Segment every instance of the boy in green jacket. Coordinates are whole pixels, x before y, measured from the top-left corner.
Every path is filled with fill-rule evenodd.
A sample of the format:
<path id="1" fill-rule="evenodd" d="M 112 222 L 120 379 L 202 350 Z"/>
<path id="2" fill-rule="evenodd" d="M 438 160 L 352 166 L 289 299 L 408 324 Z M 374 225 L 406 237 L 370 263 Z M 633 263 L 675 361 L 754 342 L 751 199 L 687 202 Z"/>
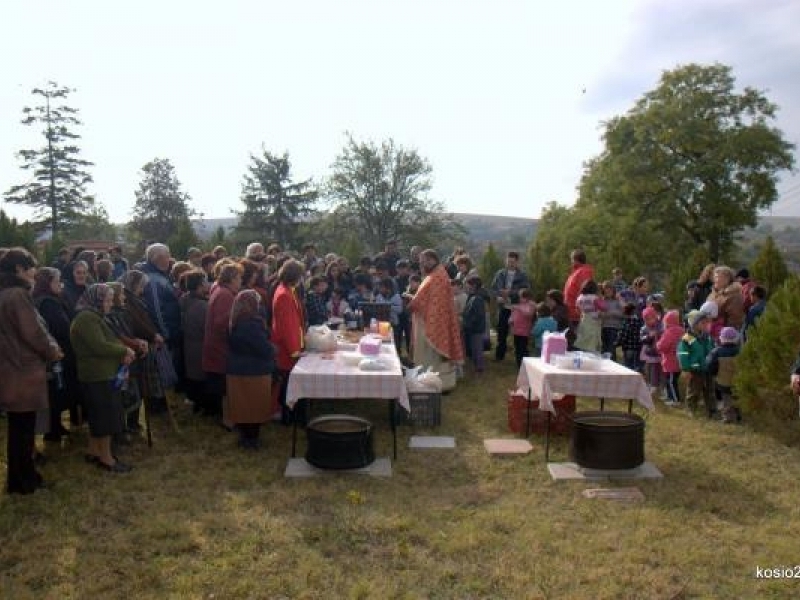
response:
<path id="1" fill-rule="evenodd" d="M 709 380 L 706 368 L 706 358 L 713 348 L 713 343 L 708 333 L 711 322 L 710 316 L 700 311 L 694 310 L 687 315 L 687 321 L 689 328 L 678 344 L 677 353 L 684 379 L 686 380 L 686 394 L 687 410 L 692 417 L 698 406 L 698 400 L 701 396 L 707 410 L 708 417 L 712 418 L 716 410 L 716 405 L 713 399 Z"/>

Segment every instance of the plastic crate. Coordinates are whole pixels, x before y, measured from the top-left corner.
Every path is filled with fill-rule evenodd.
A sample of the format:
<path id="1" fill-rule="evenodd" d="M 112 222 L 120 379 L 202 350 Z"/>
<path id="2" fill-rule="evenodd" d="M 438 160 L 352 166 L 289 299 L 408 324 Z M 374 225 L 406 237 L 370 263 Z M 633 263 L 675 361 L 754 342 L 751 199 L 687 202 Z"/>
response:
<path id="1" fill-rule="evenodd" d="M 407 412 L 401 405 L 395 403 L 395 423 L 401 425 L 409 425 L 411 424 L 424 427 L 438 427 L 441 423 L 441 393 L 437 392 L 408 392 L 411 413 Z"/>
<path id="2" fill-rule="evenodd" d="M 566 435 L 570 433 L 572 428 L 572 417 L 576 409 L 576 400 L 574 395 L 567 395 L 552 402 L 556 412 L 554 416 L 551 412 L 550 429 L 551 434 Z M 527 412 L 529 400 L 523 395 L 509 391 L 508 400 L 508 425 L 511 432 L 524 435 L 528 416 Z M 547 412 L 539 410 L 539 400 L 535 398 L 530 401 L 530 434 L 545 434 L 547 425 Z"/>

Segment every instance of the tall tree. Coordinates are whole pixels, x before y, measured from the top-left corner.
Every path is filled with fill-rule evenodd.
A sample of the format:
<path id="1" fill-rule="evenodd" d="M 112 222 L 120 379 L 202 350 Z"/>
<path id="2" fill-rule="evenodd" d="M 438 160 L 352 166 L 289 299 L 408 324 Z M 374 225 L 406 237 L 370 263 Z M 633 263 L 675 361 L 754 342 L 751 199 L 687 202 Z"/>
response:
<path id="1" fill-rule="evenodd" d="M 0 247 L 6 247 L 21 246 L 30 250 L 34 250 L 35 240 L 35 234 L 31 225 L 27 222 L 19 223 L 17 219 L 10 217 L 0 208 Z"/>
<path id="2" fill-rule="evenodd" d="M 414 150 L 406 150 L 390 139 L 380 144 L 357 142 L 348 134 L 345 146 L 333 164 L 333 173 L 328 184 L 328 196 L 333 205 L 347 213 L 356 231 L 360 232 L 365 246 L 372 251 L 381 250 L 388 239 L 396 239 L 410 243 L 442 248 L 450 241 L 460 241 L 466 231 L 444 209 L 444 205 L 429 198 L 432 169 L 429 163 Z"/>
<path id="3" fill-rule="evenodd" d="M 262 241 L 276 241 L 284 248 L 298 248 L 301 241 L 298 235 L 300 225 L 312 215 L 319 195 L 310 179 L 296 183 L 292 181 L 291 163 L 287 152 L 280 156 L 273 154 L 262 147 L 262 156 L 251 155 L 251 163 L 244 177 L 242 188 L 241 200 L 245 206 L 245 210 L 237 213 L 239 217 L 238 233 L 253 235 Z"/>
<path id="4" fill-rule="evenodd" d="M 778 108 L 760 92 L 748 86 L 737 93 L 731 68 L 720 64 L 708 65 L 689 64 L 664 73 L 657 88 L 645 94 L 626 115 L 613 118 L 605 125 L 603 154 L 588 162 L 580 190 L 581 199 L 591 199 L 604 205 L 621 207 L 652 219 L 660 228 L 678 230 L 695 245 L 705 246 L 712 260 L 717 261 L 733 243 L 735 233 L 756 223 L 758 211 L 768 207 L 777 199 L 776 182 L 778 173 L 794 166 L 793 145 L 785 140 L 780 130 L 772 126 Z"/>
<path id="5" fill-rule="evenodd" d="M 777 290 L 789 276 L 788 270 L 783 257 L 774 242 L 772 236 L 768 236 L 763 247 L 756 258 L 752 265 L 752 275 L 756 281 L 763 285 L 770 292 Z"/>
<path id="6" fill-rule="evenodd" d="M 69 229 L 69 235 L 71 239 L 99 239 L 111 242 L 115 241 L 117 237 L 117 228 L 110 220 L 108 213 L 104 205 L 98 202 L 87 211 L 77 216 Z"/>
<path id="7" fill-rule="evenodd" d="M 174 168 L 169 159 L 156 158 L 142 167 L 142 180 L 137 191 L 130 228 L 141 240 L 148 241 L 152 240 L 168 244 L 179 237 L 183 245 L 196 243 L 195 237 L 189 240 L 187 232 L 193 231 L 190 218 L 193 213 L 189 206 L 190 196 L 182 190 Z"/>
<path id="8" fill-rule="evenodd" d="M 78 110 L 67 105 L 65 101 L 74 90 L 51 81 L 41 88 L 33 88 L 32 95 L 41 97 L 43 103 L 36 106 L 23 108 L 24 116 L 21 123 L 28 126 L 40 126 L 46 143 L 40 148 L 20 150 L 17 154 L 22 160 L 22 169 L 33 174 L 27 183 L 11 187 L 5 194 L 6 201 L 34 206 L 36 223 L 40 226 L 49 226 L 53 235 L 57 235 L 61 228 L 68 228 L 77 216 L 92 206 L 94 199 L 86 194 L 86 186 L 94 180 L 86 169 L 94 164 L 80 157 L 80 149 L 75 143 L 81 137 L 73 129 L 82 124 L 77 116 Z"/>

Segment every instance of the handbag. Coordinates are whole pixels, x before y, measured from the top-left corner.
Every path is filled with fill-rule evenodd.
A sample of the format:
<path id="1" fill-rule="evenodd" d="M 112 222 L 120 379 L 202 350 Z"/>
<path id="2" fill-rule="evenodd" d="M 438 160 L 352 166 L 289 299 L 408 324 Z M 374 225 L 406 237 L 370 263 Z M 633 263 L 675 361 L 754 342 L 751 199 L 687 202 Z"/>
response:
<path id="1" fill-rule="evenodd" d="M 155 350 L 156 365 L 161 383 L 164 388 L 168 388 L 174 386 L 178 381 L 178 376 L 175 370 L 171 354 L 166 346 L 162 345 Z"/>

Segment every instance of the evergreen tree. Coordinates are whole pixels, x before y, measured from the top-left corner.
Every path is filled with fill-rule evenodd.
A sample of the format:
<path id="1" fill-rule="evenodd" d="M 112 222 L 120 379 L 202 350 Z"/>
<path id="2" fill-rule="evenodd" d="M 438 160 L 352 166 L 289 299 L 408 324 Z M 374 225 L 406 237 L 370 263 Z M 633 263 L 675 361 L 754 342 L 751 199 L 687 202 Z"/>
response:
<path id="1" fill-rule="evenodd" d="M 751 276 L 769 291 L 775 290 L 787 279 L 789 275 L 787 267 L 783 257 L 774 242 L 772 236 L 768 236 L 763 247 L 756 258 L 752 265 Z"/>
<path id="2" fill-rule="evenodd" d="M 504 267 L 504 261 L 498 253 L 492 243 L 490 243 L 480 260 L 478 266 L 478 271 L 484 288 L 488 290 L 497 271 Z M 493 295 L 490 293 L 489 308 L 491 323 L 495 323 L 497 315 L 497 305 Z"/>
<path id="3" fill-rule="evenodd" d="M 41 148 L 20 150 L 17 155 L 22 159 L 22 169 L 32 173 L 32 178 L 26 183 L 11 187 L 5 194 L 6 200 L 13 203 L 24 204 L 34 207 L 37 225 L 50 227 L 53 237 L 63 228 L 67 229 L 80 214 L 92 206 L 94 198 L 86 195 L 86 186 L 93 181 L 87 170 L 93 163 L 80 158 L 80 150 L 75 142 L 81 137 L 73 129 L 83 123 L 77 118 L 78 110 L 63 103 L 73 90 L 51 81 L 42 88 L 34 88 L 31 93 L 42 98 L 43 104 L 33 107 L 24 107 L 22 124 L 29 126 L 41 126 L 45 142 Z"/>
<path id="4" fill-rule="evenodd" d="M 0 208 L 0 247 L 10 247 L 19 246 L 27 248 L 29 250 L 33 250 L 35 245 L 35 234 L 32 226 L 27 222 L 19 223 L 17 219 L 10 217 Z"/>
<path id="5" fill-rule="evenodd" d="M 196 242 L 190 219 L 193 212 L 189 207 L 190 196 L 181 190 L 181 185 L 169 160 L 156 158 L 142 167 L 142 180 L 135 194 L 136 199 L 133 211 L 134 216 L 129 225 L 131 230 L 142 241 L 155 241 L 168 244 L 179 236 L 182 242 L 194 246 Z"/>
<path id="6" fill-rule="evenodd" d="M 258 240 L 275 240 L 285 249 L 298 247 L 300 242 L 298 231 L 300 224 L 314 213 L 314 207 L 318 197 L 318 191 L 314 188 L 311 179 L 296 183 L 292 182 L 291 167 L 288 152 L 279 157 L 262 148 L 262 157 L 253 155 L 242 185 L 241 200 L 245 206 L 245 210 L 237 213 L 239 217 L 238 233 L 255 236 Z"/>

